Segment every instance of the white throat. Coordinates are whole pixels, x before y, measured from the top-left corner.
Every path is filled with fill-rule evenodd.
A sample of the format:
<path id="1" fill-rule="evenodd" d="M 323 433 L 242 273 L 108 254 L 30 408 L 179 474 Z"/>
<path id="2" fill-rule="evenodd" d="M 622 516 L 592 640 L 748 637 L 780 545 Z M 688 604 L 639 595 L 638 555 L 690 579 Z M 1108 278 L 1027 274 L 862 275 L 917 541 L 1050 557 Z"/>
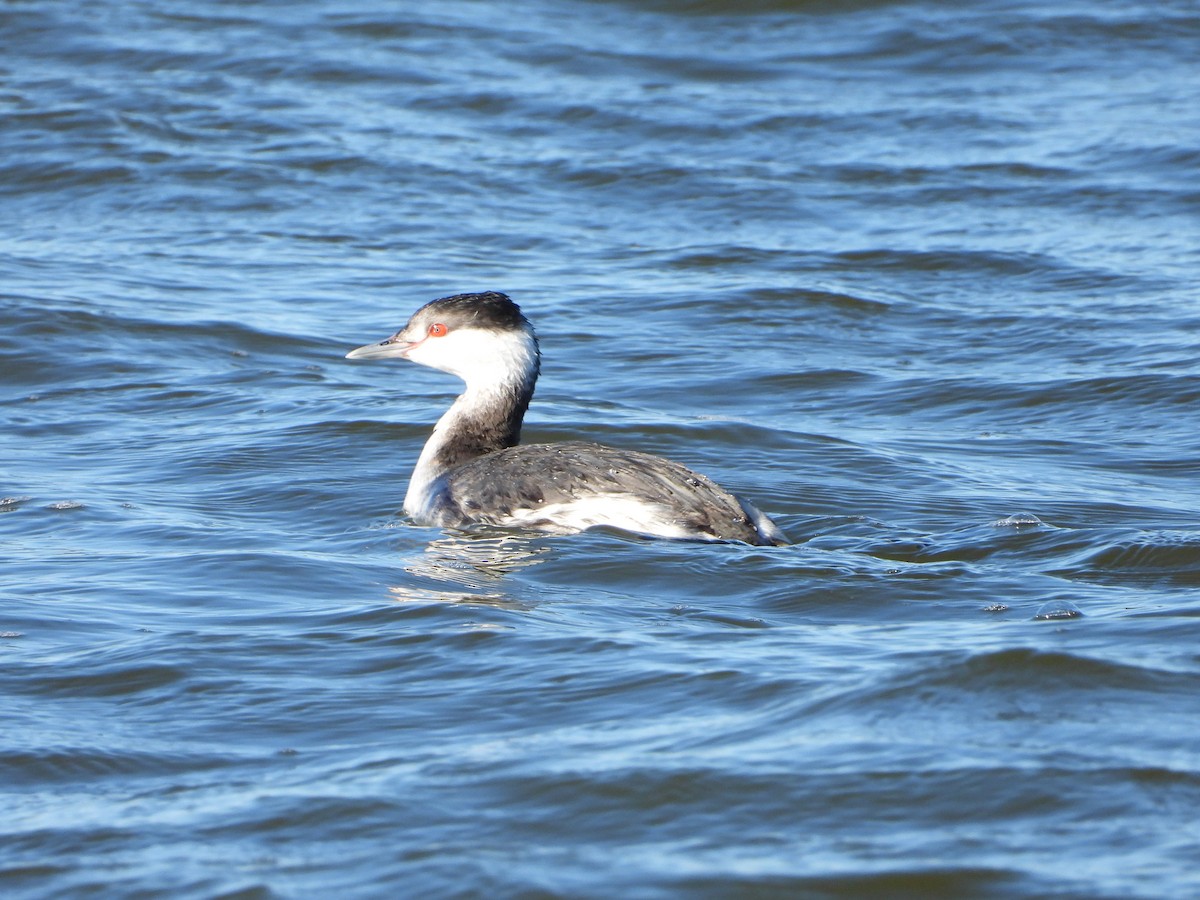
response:
<path id="1" fill-rule="evenodd" d="M 538 346 L 532 334 L 521 332 L 491 332 L 463 329 L 441 338 L 427 340 L 407 354 L 410 360 L 460 376 L 466 388 L 437 422 L 418 459 L 405 496 L 404 512 L 419 523 L 436 524 L 436 512 L 443 475 L 473 458 L 517 443 L 521 422 L 537 377 L 539 365 Z"/>

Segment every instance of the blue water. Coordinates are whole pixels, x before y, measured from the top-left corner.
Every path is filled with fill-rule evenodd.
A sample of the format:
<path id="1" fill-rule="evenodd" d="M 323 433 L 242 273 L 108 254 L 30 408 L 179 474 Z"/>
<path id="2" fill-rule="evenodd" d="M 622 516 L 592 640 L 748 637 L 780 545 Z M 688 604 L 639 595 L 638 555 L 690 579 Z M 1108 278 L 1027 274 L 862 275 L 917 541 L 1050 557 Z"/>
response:
<path id="1" fill-rule="evenodd" d="M 0 5 L 0 852 L 3 897 L 1185 897 L 1200 894 L 1200 428 L 1200 189 L 1200 13 L 1194 3 L 872 2 L 461 2 L 405 4 L 58 1 Z M 508 532 L 460 535 L 412 525 L 398 513 L 412 463 L 457 383 L 415 365 L 347 362 L 345 351 L 389 334 L 429 298 L 482 288 L 509 291 L 537 326 L 546 357 L 525 440 L 591 439 L 670 455 L 755 501 L 796 541 L 786 548 L 648 541 L 603 530 L 564 539 Z"/>

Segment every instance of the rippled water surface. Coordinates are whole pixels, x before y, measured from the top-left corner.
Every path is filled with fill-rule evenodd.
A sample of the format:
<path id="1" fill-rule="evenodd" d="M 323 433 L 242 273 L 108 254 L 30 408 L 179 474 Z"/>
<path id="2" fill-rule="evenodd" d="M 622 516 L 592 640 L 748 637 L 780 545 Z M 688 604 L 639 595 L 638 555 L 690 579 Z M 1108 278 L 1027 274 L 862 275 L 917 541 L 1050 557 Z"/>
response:
<path id="1" fill-rule="evenodd" d="M 1182 897 L 1200 894 L 1200 493 L 1198 10 L 1194 3 L 658 2 L 172 3 L 61 0 L 0 4 L 0 691 L 0 894 L 7 896 L 418 896 Z M 346 350 L 387 335 L 430 298 L 481 288 L 509 291 L 538 327 L 546 359 L 526 440 L 592 439 L 674 456 L 758 502 L 796 542 L 784 548 L 649 541 L 603 530 L 565 539 L 509 533 L 454 534 L 412 525 L 398 513 L 412 461 L 457 384 L 429 369 L 343 360 Z"/>

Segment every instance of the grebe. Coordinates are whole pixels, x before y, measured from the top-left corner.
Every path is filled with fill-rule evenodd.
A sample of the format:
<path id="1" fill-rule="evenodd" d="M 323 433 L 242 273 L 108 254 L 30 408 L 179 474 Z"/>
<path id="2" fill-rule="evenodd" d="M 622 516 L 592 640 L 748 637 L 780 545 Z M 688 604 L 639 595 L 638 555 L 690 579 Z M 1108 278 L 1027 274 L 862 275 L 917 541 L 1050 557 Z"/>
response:
<path id="1" fill-rule="evenodd" d="M 487 524 L 572 533 L 596 526 L 608 526 L 643 535 L 670 538 L 737 541 L 759 545 L 788 543 L 782 531 L 757 508 L 682 465 L 654 455 L 585 442 L 519 445 L 520 431 L 540 369 L 539 346 L 532 326 L 507 294 L 492 291 L 442 297 L 418 309 L 401 330 L 385 340 L 348 352 L 349 359 L 402 358 L 459 376 L 467 386 L 436 425 L 415 466 L 404 502 L 404 512 L 419 524 L 453 528 Z"/>

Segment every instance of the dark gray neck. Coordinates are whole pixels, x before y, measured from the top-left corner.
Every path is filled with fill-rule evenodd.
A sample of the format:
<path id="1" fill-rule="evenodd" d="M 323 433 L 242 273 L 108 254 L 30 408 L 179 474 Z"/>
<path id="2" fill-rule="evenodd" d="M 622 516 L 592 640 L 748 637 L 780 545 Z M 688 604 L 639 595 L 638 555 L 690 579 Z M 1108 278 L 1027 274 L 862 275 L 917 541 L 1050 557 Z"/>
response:
<path id="1" fill-rule="evenodd" d="M 436 432 L 437 444 L 431 462 L 437 471 L 446 471 L 478 457 L 519 443 L 522 424 L 533 394 L 534 379 L 530 378 L 523 382 L 500 386 L 481 396 L 462 395 L 439 424 Z"/>
<path id="2" fill-rule="evenodd" d="M 439 420 L 423 449 L 412 475 L 404 503 L 405 511 L 419 521 L 432 521 L 438 501 L 439 481 L 445 473 L 484 455 L 518 444 L 523 420 L 533 394 L 540 366 L 537 342 L 531 331 L 523 330 L 499 338 L 492 334 L 476 348 L 478 353 L 467 356 L 452 369 L 446 368 L 463 378 L 466 388 Z"/>

